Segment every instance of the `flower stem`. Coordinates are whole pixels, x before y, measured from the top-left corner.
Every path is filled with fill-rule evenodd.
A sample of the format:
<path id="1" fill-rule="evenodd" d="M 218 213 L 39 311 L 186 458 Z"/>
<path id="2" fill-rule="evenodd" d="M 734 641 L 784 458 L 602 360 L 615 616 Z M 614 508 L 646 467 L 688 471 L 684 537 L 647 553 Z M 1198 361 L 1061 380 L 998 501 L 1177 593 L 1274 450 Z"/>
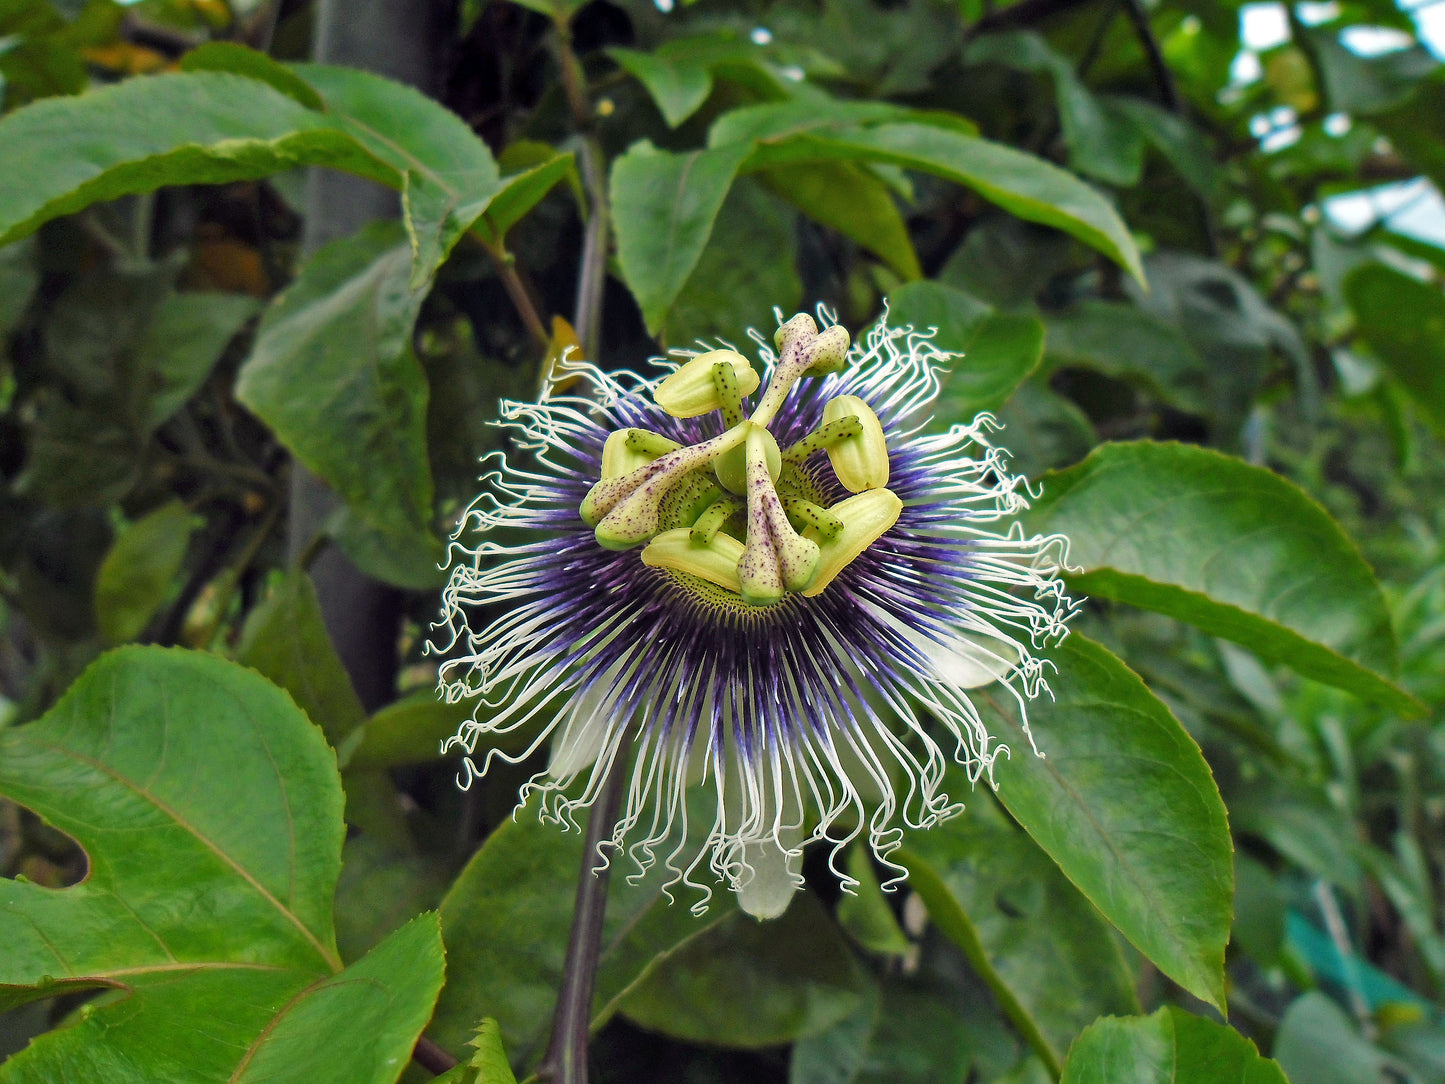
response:
<path id="1" fill-rule="evenodd" d="M 610 838 L 618 817 L 628 758 L 625 746 L 618 749 L 602 785 L 588 823 L 570 937 L 549 1046 L 537 1070 L 537 1078 L 557 1084 L 587 1084 L 588 1073 L 587 1055 L 593 996 L 609 883 L 609 868 L 598 849 L 603 841 Z"/>

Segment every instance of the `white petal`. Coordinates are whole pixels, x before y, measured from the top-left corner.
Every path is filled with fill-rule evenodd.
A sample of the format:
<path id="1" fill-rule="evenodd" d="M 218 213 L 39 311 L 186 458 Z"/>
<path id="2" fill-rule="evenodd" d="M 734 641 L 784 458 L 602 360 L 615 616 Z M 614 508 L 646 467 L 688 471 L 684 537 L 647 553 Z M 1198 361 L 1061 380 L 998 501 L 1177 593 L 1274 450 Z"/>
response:
<path id="1" fill-rule="evenodd" d="M 801 852 L 789 854 L 775 839 L 768 839 L 747 843 L 743 849 L 743 859 L 746 867 L 742 875 L 744 883 L 735 886 L 739 905 L 745 912 L 761 920 L 777 918 L 783 914 L 795 892 L 804 883 L 800 871 L 802 859 Z"/>
<path id="2" fill-rule="evenodd" d="M 916 634 L 912 637 L 917 647 L 928 657 L 940 679 L 960 690 L 981 687 L 1002 679 L 1014 670 L 1022 656 L 1019 647 L 1011 641 L 970 632 L 941 642 Z"/>

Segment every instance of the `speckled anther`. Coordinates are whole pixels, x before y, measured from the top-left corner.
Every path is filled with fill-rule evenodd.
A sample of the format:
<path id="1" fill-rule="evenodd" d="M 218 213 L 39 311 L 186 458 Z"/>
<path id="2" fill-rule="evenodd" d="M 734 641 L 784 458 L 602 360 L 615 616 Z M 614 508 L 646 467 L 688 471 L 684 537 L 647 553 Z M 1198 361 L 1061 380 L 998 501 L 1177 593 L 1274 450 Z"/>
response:
<path id="1" fill-rule="evenodd" d="M 769 380 L 750 416 L 744 399 L 762 383 L 745 357 L 728 348 L 692 355 L 656 386 L 654 400 L 668 415 L 685 421 L 714 411 L 721 415 L 721 432 L 710 439 L 684 445 L 670 436 L 637 427 L 613 432 L 604 443 L 601 476 L 581 504 L 580 515 L 606 550 L 626 550 L 643 544 L 642 564 L 667 571 L 709 605 L 773 606 L 791 595 L 815 595 L 885 532 L 898 517 L 876 498 L 857 506 L 846 494 L 881 490 L 889 478 L 888 448 L 876 412 L 858 395 L 834 395 L 817 414 L 813 429 L 799 432 L 791 399 L 800 380 L 836 374 L 845 363 L 850 345 L 849 333 L 837 324 L 819 331 L 812 317 L 800 313 L 781 325 L 773 339 L 779 351 L 768 372 Z M 781 451 L 773 427 L 793 441 Z"/>

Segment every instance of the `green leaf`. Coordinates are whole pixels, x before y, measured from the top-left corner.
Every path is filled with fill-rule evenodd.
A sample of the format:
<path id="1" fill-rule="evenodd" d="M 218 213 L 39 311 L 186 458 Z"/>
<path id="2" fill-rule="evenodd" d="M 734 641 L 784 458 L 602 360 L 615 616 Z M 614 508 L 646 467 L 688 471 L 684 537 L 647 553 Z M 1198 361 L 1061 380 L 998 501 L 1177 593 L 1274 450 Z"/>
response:
<path id="1" fill-rule="evenodd" d="M 409 288 L 411 255 L 396 223 L 375 223 L 354 236 L 331 243 L 314 254 L 295 281 L 265 312 L 252 351 L 237 377 L 236 397 L 272 428 L 290 452 L 334 489 L 355 516 L 388 536 L 403 554 L 415 554 L 415 562 L 437 564 L 441 548 L 430 528 L 433 487 L 426 451 L 425 425 L 428 388 L 410 340 L 425 291 Z"/>
<path id="2" fill-rule="evenodd" d="M 117 994 L 84 1006 L 71 1026 L 47 1033 L 0 1067 L 0 1081 L 29 1084 L 65 1079 L 116 1080 L 258 1081 L 283 1075 L 391 1084 L 430 1012 L 443 977 L 439 932 L 434 916 L 419 918 L 345 972 L 335 951 L 332 909 L 343 833 L 340 784 L 326 742 L 283 692 L 245 668 L 197 652 L 124 647 L 96 661 L 41 721 L 0 733 L 0 791 L 75 839 L 87 853 L 90 874 L 81 883 L 57 892 L 22 881 L 0 880 L 0 1002 L 7 1004 L 82 989 L 108 986 Z"/>
<path id="3" fill-rule="evenodd" d="M 154 429 L 165 423 L 198 391 L 219 360 L 227 346 L 260 307 L 254 298 L 228 293 L 188 292 L 169 294 L 160 301 L 142 335 L 137 350 L 147 399 L 143 420 L 147 429 Z"/>
<path id="4" fill-rule="evenodd" d="M 378 160 L 388 163 L 400 179 L 405 219 L 414 257 L 409 286 L 421 290 L 466 230 L 503 187 L 498 166 L 486 144 L 458 116 L 414 88 L 358 69 L 299 63 L 291 69 L 321 95 L 337 126 Z"/>
<path id="5" fill-rule="evenodd" d="M 172 593 L 175 579 L 184 562 L 191 537 L 205 519 L 194 514 L 180 501 L 171 501 L 132 522 L 119 531 L 97 574 L 95 590 L 96 618 L 102 634 L 110 644 L 117 644 L 137 638 L 145 629 L 151 618 Z"/>
<path id="6" fill-rule="evenodd" d="M 743 178 L 734 184 L 720 210 L 713 233 L 686 285 L 673 301 L 662 332 L 669 343 L 684 344 L 699 340 L 741 341 L 746 329 L 770 318 L 773 305 L 792 312 L 801 304 L 802 284 L 797 271 L 797 216 L 768 194 L 754 178 Z M 747 253 L 750 259 L 739 259 L 739 252 Z"/>
<path id="7" fill-rule="evenodd" d="M 471 716 L 472 705 L 465 703 L 450 704 L 438 699 L 434 693 L 427 691 L 402 698 L 380 709 L 367 720 L 355 744 L 346 751 L 345 767 L 361 769 L 379 769 L 435 760 L 440 756 L 441 743 L 456 733 L 461 723 Z"/>
<path id="8" fill-rule="evenodd" d="M 822 162 L 779 166 L 761 175 L 769 189 L 801 210 L 812 219 L 849 237 L 876 255 L 907 281 L 921 279 L 922 271 L 904 220 L 887 185 L 865 168 L 849 162 Z"/>
<path id="9" fill-rule="evenodd" d="M 274 592 L 247 616 L 236 658 L 288 692 L 334 746 L 339 745 L 365 719 L 365 712 L 327 631 L 315 588 L 305 569 L 294 568 L 283 577 Z"/>
<path id="10" fill-rule="evenodd" d="M 1438 73 L 1433 77 L 1422 81 L 1408 100 L 1397 109 L 1371 118 L 1371 124 L 1384 132 L 1395 149 L 1435 182 L 1437 187 L 1445 186 L 1445 73 Z"/>
<path id="11" fill-rule="evenodd" d="M 1026 314 L 1001 313 L 967 293 L 936 282 L 916 282 L 901 287 L 889 296 L 888 320 L 891 326 L 911 325 L 920 332 L 936 328 L 933 345 L 958 356 L 942 379 L 942 389 L 934 406 L 935 416 L 942 424 L 971 421 L 977 413 L 1000 409 L 1038 364 L 1043 350 L 1043 327 L 1037 318 Z"/>
<path id="12" fill-rule="evenodd" d="M 610 182 L 610 200 L 617 238 L 618 258 L 622 274 L 639 305 L 650 333 L 656 333 L 663 323 L 668 311 L 697 265 L 737 169 L 751 148 L 738 144 L 684 153 L 662 151 L 645 142 L 635 145 L 613 163 Z"/>
<path id="13" fill-rule="evenodd" d="M 289 68 L 262 52 L 231 42 L 213 41 L 204 44 L 184 54 L 179 61 L 179 69 L 186 72 L 205 71 L 229 72 L 264 82 L 311 110 L 325 110 L 325 103 L 314 88 Z"/>
<path id="14" fill-rule="evenodd" d="M 349 171 L 403 191 L 407 225 L 414 251 L 414 285 L 426 282 L 471 222 L 456 213 L 464 205 L 475 214 L 501 187 L 498 168 L 485 144 L 456 115 L 412 88 L 365 72 L 319 65 L 295 65 L 285 70 L 263 56 L 231 45 L 213 47 L 196 59 L 197 66 L 228 69 L 170 73 L 125 81 L 72 98 L 41 101 L 0 120 L 0 159 L 12 164 L 0 180 L 0 244 L 31 232 L 44 222 L 94 203 L 169 185 L 214 184 L 261 177 L 303 165 L 325 165 Z"/>
<path id="15" fill-rule="evenodd" d="M 1060 1084 L 1221 1084 L 1290 1084 L 1278 1063 L 1261 1057 L 1251 1041 L 1229 1027 L 1190 1014 L 1170 1005 L 1147 1017 L 1105 1018 L 1085 1029 L 1073 1046 Z M 1314 1083 L 1318 1077 L 1300 1078 Z"/>
<path id="16" fill-rule="evenodd" d="M 1143 272 L 1137 247 L 1116 211 L 1098 192 L 1069 173 L 1033 155 L 956 130 L 918 122 L 883 123 L 863 130 L 801 135 L 775 144 L 762 144 L 743 166 L 747 171 L 773 167 L 783 162 L 860 159 L 894 164 L 926 172 L 963 185 L 1017 217 L 1061 229 L 1108 256 L 1142 283 Z"/>
<path id="17" fill-rule="evenodd" d="M 1111 108 L 1127 117 L 1190 187 L 1202 198 L 1211 203 L 1221 199 L 1224 179 L 1214 148 L 1202 130 L 1188 119 L 1153 102 L 1131 97 L 1109 96 L 1104 99 Z"/>
<path id="18" fill-rule="evenodd" d="M 335 918 L 338 950 L 343 960 L 350 961 L 359 958 L 418 913 L 436 908 L 446 889 L 451 871 L 438 859 L 408 852 L 377 838 L 376 834 L 364 831 L 350 836 L 343 847 L 343 861 L 335 899 Z M 346 780 L 348 801 L 352 800 L 353 779 Z"/>
<path id="19" fill-rule="evenodd" d="M 126 81 L 72 98 L 43 100 L 0 119 L 0 159 L 8 164 L 0 178 L 0 244 L 26 235 L 46 221 L 103 200 L 177 184 L 213 184 L 255 178 L 304 164 L 329 164 L 386 183 L 398 184 L 396 172 L 338 129 L 330 116 L 307 108 L 264 82 L 223 71 L 155 75 Z"/>
<path id="20" fill-rule="evenodd" d="M 1097 300 L 1085 300 L 1045 316 L 1046 352 L 1050 367 L 1065 366 L 1088 368 L 1114 378 L 1139 384 L 1163 401 L 1191 413 L 1205 413 L 1208 408 L 1208 380 L 1203 361 L 1175 326 L 1131 305 Z"/>
<path id="21" fill-rule="evenodd" d="M 1139 1006 L 1129 972 L 1118 946 L 1098 913 L 1029 837 L 1008 822 L 988 798 L 980 795 L 961 816 L 911 837 L 897 859 L 909 870 L 909 886 L 920 895 L 938 929 L 961 947 L 1017 1028 L 1056 1071 L 1076 1033 L 1100 1014 L 1138 1012 Z M 966 794 L 968 782 L 958 775 L 953 782 Z M 1007 786 L 1010 766 L 999 771 Z"/>
<path id="22" fill-rule="evenodd" d="M 1357 117 L 1384 112 L 1404 104 L 1423 78 L 1439 70 L 1441 64 L 1429 50 L 1418 44 L 1372 56 L 1361 55 L 1344 44 L 1335 30 L 1305 28 L 1309 50 L 1322 78 L 1324 94 L 1329 112 L 1345 112 Z"/>
<path id="23" fill-rule="evenodd" d="M 470 1065 L 479 1070 L 476 1079 L 478 1084 L 517 1084 L 507 1059 L 501 1036 L 500 1026 L 494 1018 L 486 1017 L 482 1021 L 470 1043 L 477 1051 L 470 1060 Z"/>
<path id="24" fill-rule="evenodd" d="M 812 896 L 805 893 L 795 897 L 782 917 L 764 923 L 737 912 L 677 951 L 628 994 L 620 1010 L 640 1026 L 686 1041 L 749 1048 L 770 1046 L 821 1033 L 859 1008 L 865 994 L 865 980 L 837 929 Z M 719 996 L 718 991 L 746 991 L 746 997 Z"/>
<path id="25" fill-rule="evenodd" d="M 965 61 L 970 64 L 991 61 L 1022 71 L 1047 73 L 1055 83 L 1060 125 L 1069 153 L 1069 167 L 1115 185 L 1126 186 L 1137 184 L 1143 163 L 1143 143 L 1134 126 L 1105 99 L 1095 96 L 1076 75 L 1073 61 L 1059 53 L 1038 33 L 1020 31 L 985 35 L 972 42 L 966 50 Z"/>
<path id="26" fill-rule="evenodd" d="M 1266 470 L 1203 448 L 1170 443 L 1141 442 L 1101 445 L 1081 464 L 1041 480 L 1044 493 L 1026 519 L 1033 530 L 1063 533 L 1070 541 L 1069 564 L 1083 570 L 1069 578 L 1080 591 L 1165 613 L 1289 665 L 1307 676 L 1413 711 L 1415 701 L 1385 678 L 1395 667 L 1395 639 L 1381 590 L 1359 551 L 1322 508 L 1294 484 Z"/>
<path id="27" fill-rule="evenodd" d="M 1274 1043 L 1274 1052 L 1279 1064 L 1293 1080 L 1310 1084 L 1380 1084 L 1387 1059 L 1384 1053 L 1361 1036 L 1356 1025 L 1342 1009 L 1323 993 L 1308 992 L 1291 1003 L 1282 1020 Z"/>
<path id="28" fill-rule="evenodd" d="M 789 1063 L 789 1084 L 963 1084 L 969 1077 L 973 1054 L 969 1023 L 962 1015 L 952 990 L 932 990 L 926 984 L 889 977 L 870 993 L 859 1009 L 827 1030 L 794 1043 Z"/>
<path id="29" fill-rule="evenodd" d="M 514 1066 L 525 1066 L 542 1054 L 563 969 L 582 854 L 582 834 L 540 822 L 533 810 L 521 810 L 515 818 L 504 819 L 452 885 L 440 907 L 450 974 L 429 1033 L 441 1044 L 459 1053 L 482 1015 L 495 1016 Z M 614 855 L 593 1010 L 594 1029 L 615 1013 L 620 997 L 680 946 L 736 912 L 731 892 L 714 899 L 707 915 L 695 918 L 683 902 L 672 903 L 662 892 L 665 870 L 655 868 L 637 884 L 630 884 L 631 864 L 625 856 Z"/>
<path id="30" fill-rule="evenodd" d="M 549 157 L 531 167 L 501 178 L 501 187 L 493 197 L 485 201 L 479 212 L 474 205 L 463 206 L 457 213 L 459 219 L 472 221 L 471 229 L 479 237 L 491 243 L 501 243 L 510 229 L 535 206 L 559 182 L 570 175 L 575 184 L 577 176 L 575 158 L 571 152 L 560 154 L 552 152 Z"/>
<path id="31" fill-rule="evenodd" d="M 837 903 L 836 914 L 839 926 L 861 946 L 871 952 L 886 956 L 905 957 L 913 950 L 913 944 L 903 932 L 874 871 L 870 851 L 863 846 L 852 846 L 847 857 L 847 872 L 857 883 L 852 890 L 841 895 Z"/>
<path id="32" fill-rule="evenodd" d="M 1058 672 L 1047 678 L 1055 702 L 1035 707 L 1032 723 L 1041 756 L 1035 755 L 1012 700 L 1006 707 L 991 694 L 976 702 L 989 729 L 1011 748 L 1011 758 L 995 767 L 997 794 L 1005 807 L 1100 912 L 1167 975 L 1192 994 L 1222 1009 L 1224 1001 L 1223 963 L 1233 895 L 1232 848 L 1224 806 L 1198 746 L 1142 681 L 1109 651 L 1075 633 L 1049 655 Z"/>
<path id="33" fill-rule="evenodd" d="M 1347 276 L 1343 291 L 1358 320 L 1358 330 L 1378 360 L 1404 388 L 1438 434 L 1445 435 L 1445 295 L 1438 286 L 1426 284 L 1382 264 L 1368 264 Z"/>
<path id="34" fill-rule="evenodd" d="M 607 49 L 608 55 L 626 71 L 641 82 L 656 103 L 669 127 L 675 128 L 695 112 L 705 101 L 712 89 L 712 78 L 708 65 L 691 56 L 670 57 L 661 51 L 650 53 L 618 47 Z"/>

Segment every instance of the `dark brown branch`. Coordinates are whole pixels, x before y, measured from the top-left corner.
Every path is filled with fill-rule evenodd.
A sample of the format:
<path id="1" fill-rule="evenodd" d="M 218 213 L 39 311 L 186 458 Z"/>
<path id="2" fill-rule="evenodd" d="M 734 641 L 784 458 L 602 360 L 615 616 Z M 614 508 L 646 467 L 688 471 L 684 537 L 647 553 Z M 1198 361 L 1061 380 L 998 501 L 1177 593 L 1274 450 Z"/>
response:
<path id="1" fill-rule="evenodd" d="M 459 1060 L 438 1044 L 424 1036 L 417 1040 L 411 1059 L 424 1069 L 436 1076 L 440 1076 L 459 1064 Z"/>
<path id="2" fill-rule="evenodd" d="M 627 776 L 628 750 L 620 747 L 594 803 L 587 830 L 573 920 L 550 1043 L 535 1076 L 559 1084 L 587 1084 L 588 1072 L 587 1056 L 595 980 L 609 884 L 609 866 L 598 848 L 609 839 L 617 822 L 623 784 Z"/>
<path id="3" fill-rule="evenodd" d="M 607 177 L 606 156 L 594 130 L 595 119 L 582 66 L 572 46 L 570 32 L 565 22 L 559 19 L 554 37 L 556 54 L 573 124 L 581 140 L 580 157 L 583 184 L 588 196 L 589 210 L 580 262 L 573 326 L 586 358 L 594 362 L 599 359 L 600 328 L 610 234 L 610 211 L 606 187 Z"/>
<path id="4" fill-rule="evenodd" d="M 1176 81 L 1164 58 L 1161 47 L 1149 21 L 1148 14 L 1140 0 L 1124 0 L 1126 11 L 1146 54 L 1153 77 L 1164 105 L 1173 113 L 1183 114 L 1183 100 L 1179 93 Z"/>

